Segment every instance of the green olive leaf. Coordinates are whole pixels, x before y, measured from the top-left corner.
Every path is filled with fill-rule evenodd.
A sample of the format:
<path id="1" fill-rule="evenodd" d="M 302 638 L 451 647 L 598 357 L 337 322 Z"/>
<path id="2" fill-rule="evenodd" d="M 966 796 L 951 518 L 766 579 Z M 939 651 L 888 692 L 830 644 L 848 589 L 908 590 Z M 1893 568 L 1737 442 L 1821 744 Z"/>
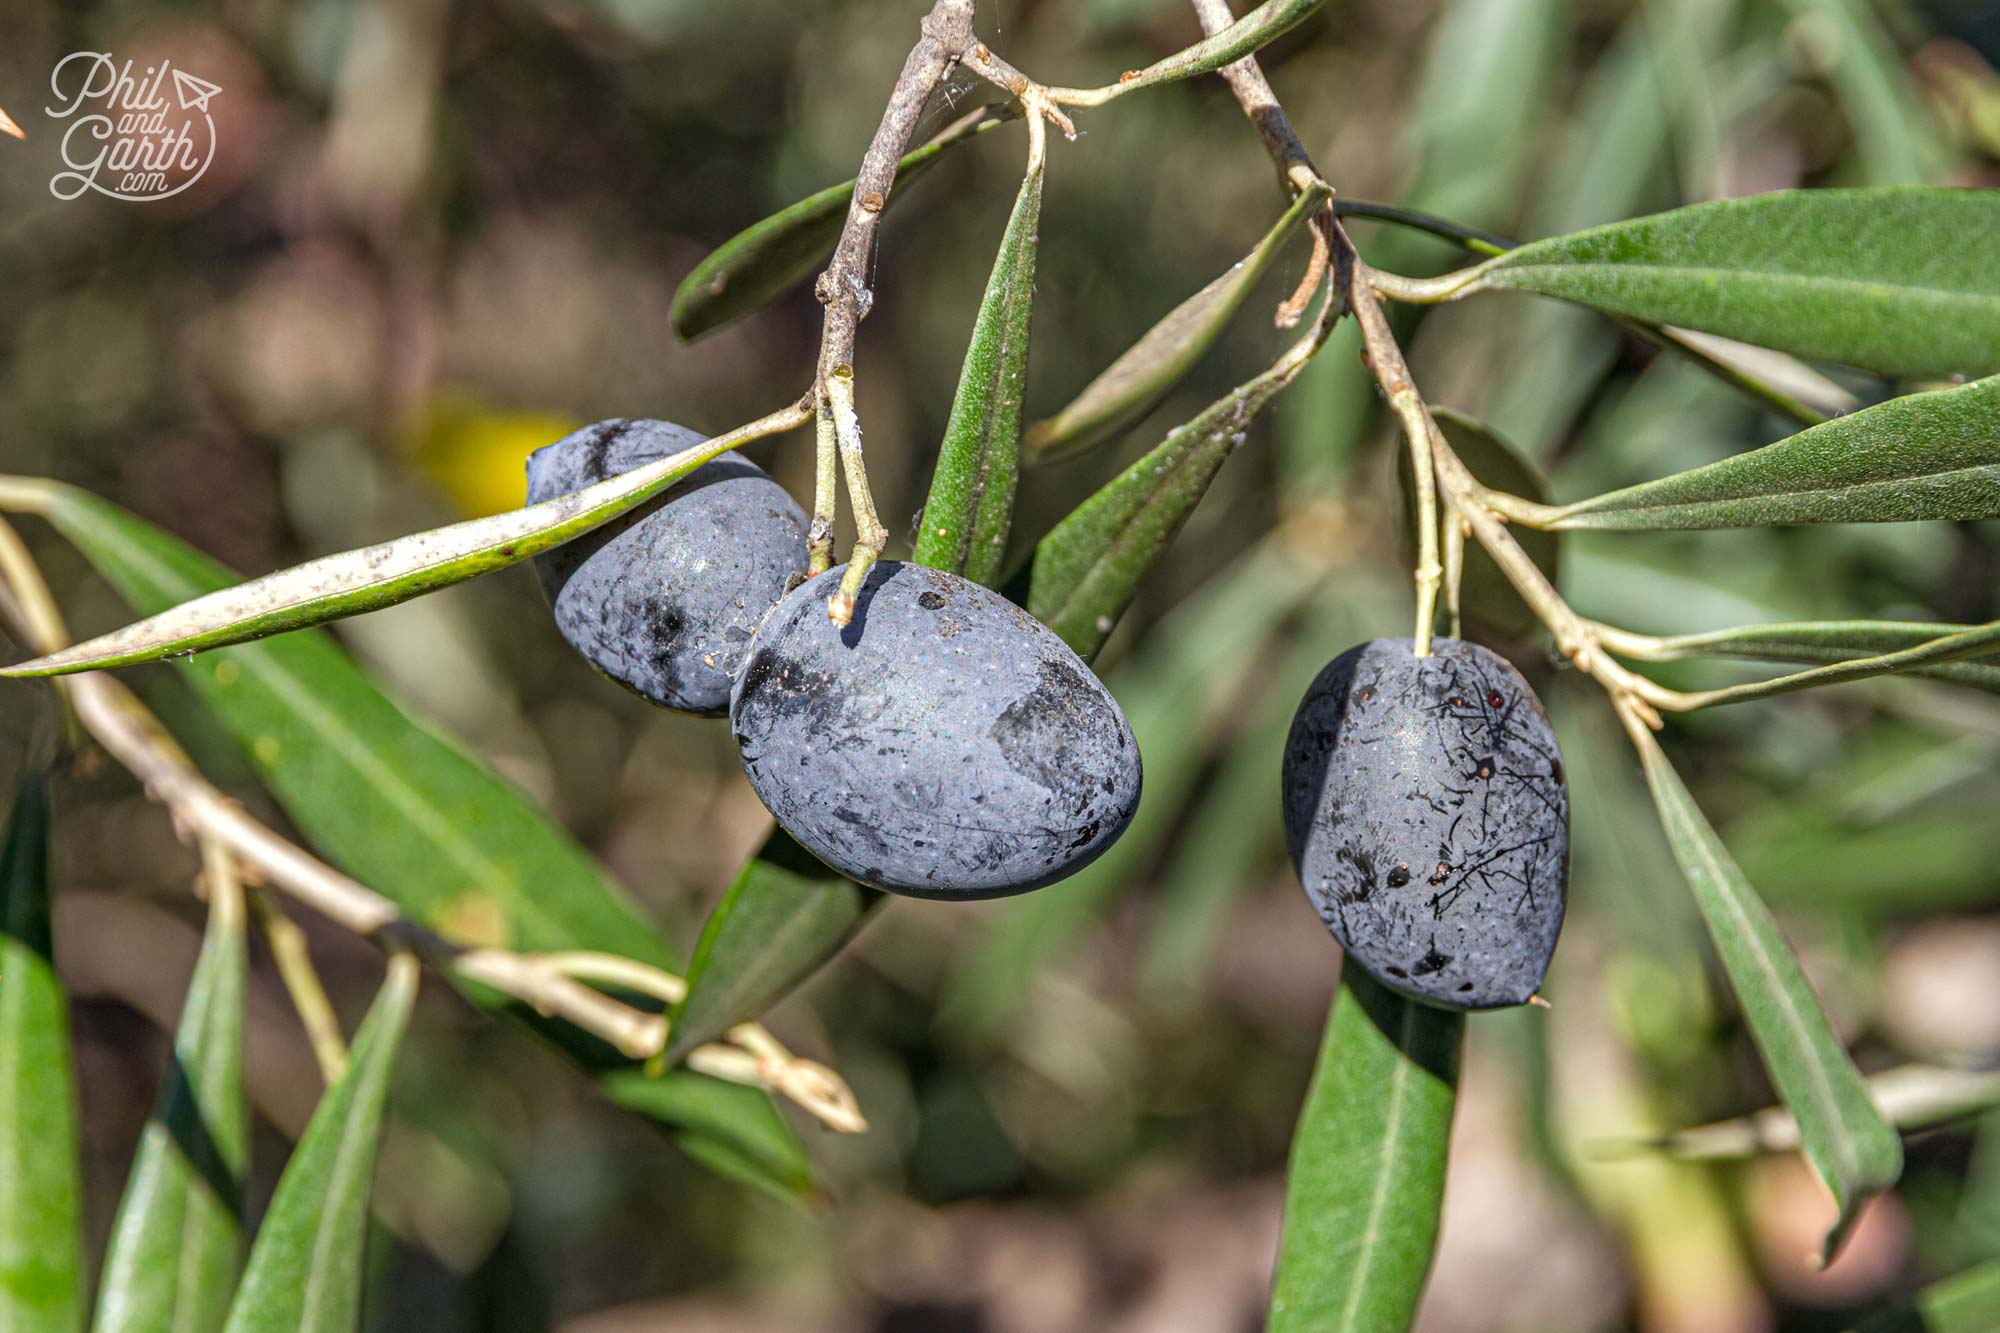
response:
<path id="1" fill-rule="evenodd" d="M 520 509 L 467 521 L 328 556 L 212 592 L 121 629 L 0 672 L 0 676 L 34 677 L 143 663 L 252 640 L 390 606 L 525 560 L 616 518 L 745 440 L 802 423 L 810 414 L 797 406 L 584 489 Z M 0 510 L 44 514 L 61 503 L 68 487 L 38 478 L 0 477 Z"/>
<path id="2" fill-rule="evenodd" d="M 1028 461 L 1034 465 L 1073 457 L 1123 432 L 1153 409 L 1184 377 L 1211 347 L 1302 222 L 1327 200 L 1330 192 L 1314 188 L 1303 193 L 1248 255 L 1166 315 L 1054 416 L 1031 427 L 1024 438 Z"/>
<path id="3" fill-rule="evenodd" d="M 1291 1151 L 1282 1234 L 1268 1326 L 1272 1333 L 1360 1333 L 1411 1326 L 1436 1245 L 1465 1022 L 1463 1013 L 1426 1006 L 1392 993 L 1346 962 Z"/>
<path id="4" fill-rule="evenodd" d="M 33 771 L 26 776 L 15 799 L 0 860 L 0 1328 L 62 1333 L 83 1328 L 84 1297 L 79 1142 L 67 1005 L 53 966 L 50 901 L 50 800 L 46 777 Z"/>
<path id="5" fill-rule="evenodd" d="M 665 1124 L 682 1151 L 716 1173 L 795 1205 L 817 1198 L 812 1166 L 798 1140 L 763 1090 L 678 1070 L 669 1070 L 655 1077 L 636 1071 L 616 1071 L 600 1080 L 604 1091 L 617 1105 Z"/>
<path id="6" fill-rule="evenodd" d="M 176 663 L 178 671 L 242 746 L 265 783 L 306 836 L 345 870 L 393 900 L 406 914 L 452 939 L 523 949 L 602 949 L 665 965 L 668 950 L 614 882 L 528 799 L 451 741 L 410 719 L 326 634 L 296 634 L 272 641 L 227 648 Z M 74 488 L 46 483 L 42 513 L 140 613 L 194 598 L 232 583 L 234 574 L 163 531 L 106 501 Z"/>
<path id="7" fill-rule="evenodd" d="M 1539 526 L 1561 529 L 1704 529 L 1805 523 L 1983 519 L 2000 516 L 2000 376 L 1953 388 L 1897 398 L 1795 434 L 1768 446 L 1698 468 L 1555 508 Z"/>
<path id="8" fill-rule="evenodd" d="M 713 251 L 679 284 L 669 314 L 677 335 L 691 342 L 761 307 L 820 267 L 835 248 L 847 217 L 855 182 L 851 179 L 801 200 L 743 230 Z M 893 189 L 884 201 L 885 210 L 904 197 L 906 189 L 937 163 L 948 150 L 1019 116 L 1018 108 L 1009 103 L 976 108 L 900 160 Z"/>
<path id="9" fill-rule="evenodd" d="M 244 1257 L 244 1179 L 249 1153 L 250 1122 L 243 1081 L 246 974 L 245 911 L 240 884 L 211 884 L 209 919 L 202 948 L 185 1001 L 165 1086 L 143 1133 L 106 1256 L 94 1327 L 104 1333 L 205 1333 L 222 1327 Z"/>
<path id="10" fill-rule="evenodd" d="M 1809 358 L 1843 363 L 1889 375 L 1988 375 L 2000 370 L 2000 270 L 1980 240 L 2000 231 L 2000 190 L 1888 187 L 1871 189 L 1789 191 L 1707 203 L 1532 242 L 1469 270 L 1461 292 L 1516 290 L 1550 296 L 1633 318 L 1711 333 Z"/>
<path id="11" fill-rule="evenodd" d="M 397 1057 L 417 994 L 420 971 L 414 955 L 400 954 L 391 958 L 386 981 L 355 1037 L 345 1071 L 324 1094 L 285 1169 L 256 1237 L 225 1333 L 352 1333 L 359 1322 L 363 1265 L 372 1177 Z"/>
<path id="12" fill-rule="evenodd" d="M 1026 383 L 1044 169 L 1039 154 L 1030 163 L 999 246 L 967 351 L 929 495 L 923 510 L 913 560 L 991 586 L 999 578 L 1006 552 L 1021 455 L 1021 406 Z"/>
<path id="13" fill-rule="evenodd" d="M 739 1023 L 755 1018 L 835 955 L 884 900 L 886 895 L 843 878 L 820 862 L 781 829 L 774 829 L 756 854 L 745 864 L 707 919 L 687 975 L 688 993 L 671 1012 L 672 1026 L 665 1056 L 672 1063 Z"/>
<path id="14" fill-rule="evenodd" d="M 1903 1157 L 1899 1136 L 1870 1099 L 1864 1081 L 1842 1045 L 1771 914 L 1729 854 L 1657 743 L 1641 746 L 1643 765 L 1662 823 L 1776 1090 L 1797 1122 L 1806 1158 L 1834 1198 L 1840 1214 L 1824 1245 L 1829 1260 L 1850 1232 L 1864 1202 L 1899 1179 Z"/>
<path id="15" fill-rule="evenodd" d="M 1236 388 L 1183 425 L 1169 432 L 1165 440 L 1110 481 L 1052 529 L 1036 547 L 1027 607 L 1087 661 L 1097 654 L 1136 593 L 1140 582 L 1162 555 L 1258 414 L 1292 382 L 1324 342 L 1333 322 L 1324 309 L 1312 332 L 1286 352 L 1271 368 Z"/>
<path id="16" fill-rule="evenodd" d="M 1890 1311 L 1861 1325 L 1861 1333 L 1988 1333 L 2000 1325 L 2000 1260 L 1990 1260 L 1924 1286 L 1910 1305 Z"/>
<path id="17" fill-rule="evenodd" d="M 1914 665 L 1897 665 L 1894 669 L 2000 693 L 2000 663 L 1971 660 L 1940 663 L 1934 656 L 1968 644 L 1961 636 L 1992 633 L 1992 626 L 1901 621 L 1855 620 L 1756 625 L 1649 640 L 1644 651 L 1627 654 L 1651 661 L 1679 660 L 1695 657 L 1724 657 L 1837 665 L 1868 660 L 1880 666 L 1881 660 L 1921 649 L 1932 658 Z M 2000 656 L 2000 645 L 1993 645 L 1970 657 Z M 1949 639 L 1958 641 L 1943 647 L 1931 647 Z"/>

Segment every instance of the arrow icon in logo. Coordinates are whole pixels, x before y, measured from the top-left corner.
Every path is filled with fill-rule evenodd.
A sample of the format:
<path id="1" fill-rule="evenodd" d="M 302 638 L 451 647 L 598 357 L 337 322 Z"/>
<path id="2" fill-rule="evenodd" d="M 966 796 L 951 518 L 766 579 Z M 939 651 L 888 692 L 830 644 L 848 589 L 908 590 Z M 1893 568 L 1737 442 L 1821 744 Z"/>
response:
<path id="1" fill-rule="evenodd" d="M 183 109 L 207 112 L 209 99 L 222 91 L 219 86 L 175 68 L 172 72 L 178 98 Z"/>
<path id="2" fill-rule="evenodd" d="M 0 109 L 0 133 L 4 133 L 16 138 L 25 140 L 24 132 L 7 114 L 4 109 Z"/>

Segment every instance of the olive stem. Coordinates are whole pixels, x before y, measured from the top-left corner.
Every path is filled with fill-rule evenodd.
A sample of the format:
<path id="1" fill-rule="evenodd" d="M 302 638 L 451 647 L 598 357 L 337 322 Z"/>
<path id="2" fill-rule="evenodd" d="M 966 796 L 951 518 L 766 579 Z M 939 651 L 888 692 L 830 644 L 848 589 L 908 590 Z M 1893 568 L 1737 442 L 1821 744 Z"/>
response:
<path id="1" fill-rule="evenodd" d="M 831 411 L 822 403 L 815 410 L 816 456 L 814 507 L 808 539 L 808 577 L 816 577 L 833 567 L 834 529 L 838 498 L 838 443 Z"/>
<path id="2" fill-rule="evenodd" d="M 825 388 L 854 515 L 857 536 L 838 592 L 828 600 L 828 618 L 842 628 L 851 623 L 863 581 L 886 547 L 888 534 L 877 513 L 868 483 L 862 451 L 861 431 L 855 407 L 852 367 L 842 366 L 826 379 Z"/>
<path id="3" fill-rule="evenodd" d="M 1467 528 L 1455 505 L 1447 498 L 1444 526 L 1444 565 L 1445 591 L 1449 620 L 1450 633 L 1453 638 L 1462 638 L 1461 591 L 1465 543 Z"/>
<path id="4" fill-rule="evenodd" d="M 335 1012 L 311 959 L 303 929 L 289 917 L 268 890 L 260 886 L 251 891 L 249 900 L 280 976 L 304 1030 L 325 1084 L 331 1087 L 347 1066 L 347 1048 Z M 205 863 L 212 857 L 222 858 L 235 876 L 238 864 L 233 854 L 212 839 L 201 840 Z"/>

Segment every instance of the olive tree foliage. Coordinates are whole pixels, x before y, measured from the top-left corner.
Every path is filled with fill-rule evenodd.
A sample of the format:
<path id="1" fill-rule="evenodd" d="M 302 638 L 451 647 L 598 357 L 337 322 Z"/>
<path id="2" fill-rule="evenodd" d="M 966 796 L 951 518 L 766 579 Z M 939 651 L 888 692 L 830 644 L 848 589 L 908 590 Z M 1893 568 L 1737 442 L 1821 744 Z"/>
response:
<path id="1" fill-rule="evenodd" d="M 1413 552 L 1410 618 L 1381 630 L 1421 660 L 1458 631 L 1471 597 L 1517 607 L 1628 736 L 1681 872 L 1801 1150 L 1839 1207 L 1827 1254 L 1901 1170 L 1902 1146 L 1764 903 L 1691 797 L 1659 739 L 1679 714 L 1900 672 L 1993 691 L 2000 626 L 1841 620 L 1728 627 L 1663 638 L 1583 617 L 1552 581 L 1563 532 L 1995 518 L 2000 501 L 2000 192 L 1907 186 L 1799 191 L 1723 200 L 1515 244 L 1444 216 L 1344 198 L 1338 163 L 1316 163 L 1256 63 L 1256 53 L 1318 11 L 1321 0 L 1268 0 L 1237 17 L 1223 0 L 1195 0 L 1203 40 L 1097 87 L 1054 87 L 1015 67 L 979 34 L 972 0 L 936 0 L 923 20 L 856 176 L 746 229 L 699 264 L 672 310 L 684 338 L 723 326 L 813 273 L 825 329 L 811 378 L 760 418 L 507 512 L 332 555 L 247 582 L 111 503 L 50 479 L 0 478 L 0 509 L 45 520 L 144 617 L 126 628 L 74 645 L 24 545 L 0 526 L 12 626 L 37 655 L 0 675 L 53 678 L 86 733 L 137 776 L 201 845 L 210 927 L 176 1040 L 174 1072 L 145 1135 L 94 1301 L 100 1328 L 351 1328 L 356 1320 L 373 1151 L 422 965 L 561 1047 L 707 1167 L 793 1197 L 813 1191 L 810 1162 L 769 1099 L 785 1096 L 837 1131 L 865 1130 L 863 1111 L 837 1072 L 789 1054 L 755 1020 L 849 941 L 882 900 L 776 831 L 725 890 L 691 956 L 681 960 L 551 820 L 450 741 L 412 723 L 315 626 L 430 593 L 607 530 L 739 445 L 812 426 L 818 466 L 794 621 L 867 641 L 866 593 L 890 536 L 870 492 L 855 390 L 880 218 L 910 179 L 962 143 L 1019 125 L 1026 166 L 973 325 L 911 559 L 1002 593 L 1084 663 L 1095 657 L 1219 470 L 1337 333 L 1360 341 L 1363 367 L 1400 428 Z M 1046 167 L 1087 118 L 1161 84 L 1214 74 L 1226 82 L 1278 171 L 1269 229 L 1240 263 L 1191 293 L 1059 412 L 1030 422 L 1023 411 Z M 1349 959 L 1296 1132 L 1269 1323 L 1274 1330 L 1403 1328 L 1415 1314 L 1436 1239 L 1467 1014 L 1387 988 Z M 1474 302 L 1579 305 L 1712 372 L 1797 428 L 1768 447 L 1632 487 L 1556 502 L 1500 429 L 1437 407 L 1411 372 L 1394 307 Z M 37 777 L 15 803 L 0 879 L 0 1155 L 0 1325 L 81 1327 L 92 1304 L 79 1256 L 74 1099 L 48 936 L 47 793 Z M 1310 244 L 1303 280 L 1275 314 L 1297 337 L 1271 365 L 1180 425 L 1007 563 L 1021 469 L 1103 448 L 1139 423 L 1213 347 L 1288 244 Z M 242 1073 L 245 930 L 263 922 L 329 1082 L 254 1243 L 242 1233 L 241 1188 L 248 1143 Z M 264 826 L 219 792 L 110 669 L 169 660 L 238 738 L 311 850 Z M 351 1043 L 341 1033 L 283 913 L 286 899 L 310 906 L 389 953 L 387 982 Z M 1375 266 L 1347 235 L 1353 217 L 1425 232 L 1462 246 L 1465 266 L 1432 278 Z M 1700 655 L 1796 663 L 1802 669 L 1720 689 L 1671 689 L 1635 666 Z M 921 114 L 947 77 L 967 74 L 994 87 L 997 99 L 915 144 Z M 1878 375 L 1889 395 L 1863 407 L 1802 361 Z M 1246 584 L 1239 615 L 1283 615 L 1287 592 L 1269 572 Z M 1969 1308 L 1994 1279 L 1971 1272 L 1931 1298 L 1936 1309 Z M 836 560 L 834 519 L 844 494 L 858 536 Z M 467 920 L 504 922 L 498 934 L 468 935 Z"/>

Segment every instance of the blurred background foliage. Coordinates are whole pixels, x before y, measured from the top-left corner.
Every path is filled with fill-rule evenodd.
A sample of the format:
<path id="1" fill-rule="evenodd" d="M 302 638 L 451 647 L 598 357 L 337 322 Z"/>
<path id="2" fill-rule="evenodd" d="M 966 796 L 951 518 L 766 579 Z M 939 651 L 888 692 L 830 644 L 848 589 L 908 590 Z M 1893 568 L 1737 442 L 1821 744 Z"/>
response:
<path id="1" fill-rule="evenodd" d="M 1388 428 L 1345 328 L 1228 465 L 1100 661 L 1146 752 L 1147 805 L 1113 855 L 1044 894 L 969 907 L 899 900 L 769 1022 L 852 1080 L 873 1128 L 848 1140 L 805 1126 L 823 1197 L 799 1209 L 706 1175 L 535 1044 L 429 986 L 399 1076 L 380 1189 L 370 1327 L 393 1329 L 1217 1330 L 1256 1327 L 1274 1254 L 1285 1152 L 1338 962 L 1283 859 L 1275 791 L 1283 728 L 1311 674 L 1352 641 L 1407 631 L 1407 584 Z M 523 456 L 581 422 L 634 414 L 720 431 L 798 394 L 809 380 L 819 313 L 807 287 L 691 346 L 669 331 L 672 291 L 708 249 L 772 209 L 852 174 L 923 7 L 914 0 L 220 0 L 208 4 L 10 0 L 0 19 L 0 100 L 29 136 L 0 142 L 0 469 L 60 476 L 117 500 L 246 573 L 521 502 Z M 1608 1149 L 1655 1132 L 1752 1111 L 1771 1101 L 1616 725 L 1500 598 L 1470 626 L 1529 671 L 1557 719 L 1576 789 L 1572 915 L 1541 1010 L 1473 1020 L 1428 1330 L 1823 1330 L 2000 1249 L 2000 1111 L 1915 1137 L 1907 1176 L 1828 1272 L 1805 1261 L 1832 1208 L 1792 1156 L 1703 1165 Z M 1812 184 L 2000 182 L 2000 2 L 1985 0 L 1335 0 L 1263 60 L 1320 166 L 1346 196 L 1403 203 L 1511 235 L 1536 236 L 1706 198 Z M 1745 869 L 1779 913 L 1863 1067 L 2000 1060 L 2000 701 L 1900 678 L 1675 720 L 1668 745 Z M 652 710 L 592 674 L 556 637 L 529 576 L 518 570 L 338 627 L 345 644 L 417 715 L 464 739 L 558 816 L 683 946 L 766 826 L 721 727 Z M 1081 139 L 1051 146 L 1028 406 L 1054 411 L 1162 313 L 1243 254 L 1283 208 L 1256 136 L 1212 77 L 1080 115 Z M 1414 332 L 1414 368 L 1432 400 L 1492 420 L 1542 463 L 1560 500 L 1691 466 L 1790 432 L 1718 382 L 1577 309 L 1490 297 L 1430 314 Z M 59 967 L 75 1002 L 92 1250 L 100 1254 L 198 944 L 195 856 L 123 773 L 99 764 L 69 774 L 57 841 Z M 1657 633 L 1804 617 L 2000 617 L 1996 524 L 1565 537 L 1562 587 L 1586 615 Z M 951 154 L 886 220 L 859 384 L 878 500 L 905 549 L 1023 150 L 1017 125 Z M 163 203 L 54 200 L 60 127 L 40 113 L 54 62 L 78 49 L 173 62 L 218 84 L 219 159 L 197 186 Z M 1049 82 L 1091 85 L 1188 43 L 1199 31 L 1181 0 L 988 0 L 979 30 L 1012 61 Z M 1016 528 L 1022 549 L 1126 460 L 1273 358 L 1287 339 L 1262 317 L 1304 269 L 1299 241 L 1194 376 L 1118 446 L 1028 476 Z M 319 1090 L 306 1042 L 260 953 L 249 1035 L 258 1208 Z M 168 672 L 128 673 L 213 775 L 274 821 L 244 758 Z M 369 946 L 310 921 L 311 941 L 351 1027 L 382 970 Z M 128 618 L 69 550 L 30 532 L 80 632 Z M 1378 267 L 1432 273 L 1457 262 L 1445 244 L 1356 220 L 1350 229 Z M 6 779 L 50 732 L 48 699 L 19 685 L 0 696 Z M 798 495 L 811 492 L 803 433 L 753 451 Z M 1726 683 L 1740 669 L 1699 662 L 1660 669 L 1672 685 Z M 990 90 L 961 79 L 927 116 L 932 129 Z"/>

